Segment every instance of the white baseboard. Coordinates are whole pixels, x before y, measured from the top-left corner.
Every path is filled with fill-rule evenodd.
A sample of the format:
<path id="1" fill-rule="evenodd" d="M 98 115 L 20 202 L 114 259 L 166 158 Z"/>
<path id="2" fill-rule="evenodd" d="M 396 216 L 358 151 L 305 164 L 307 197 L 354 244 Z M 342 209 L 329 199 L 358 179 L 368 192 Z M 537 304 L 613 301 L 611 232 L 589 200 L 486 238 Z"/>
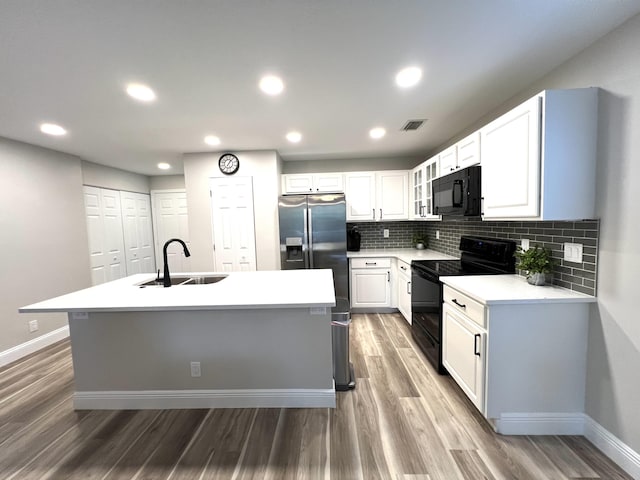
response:
<path id="1" fill-rule="evenodd" d="M 74 406 L 76 410 L 99 409 L 109 410 L 118 409 L 178 409 L 201 408 L 335 408 L 335 389 L 257 389 L 255 390 L 211 390 L 147 391 L 81 391 L 74 394 Z"/>
<path id="2" fill-rule="evenodd" d="M 584 436 L 608 457 L 635 479 L 640 479 L 640 454 L 627 445 L 587 415 L 584 415 Z"/>
<path id="3" fill-rule="evenodd" d="M 68 325 L 37 337 L 24 343 L 11 348 L 0 353 L 0 367 L 7 365 L 22 358 L 59 341 L 69 337 L 69 328 Z"/>
<path id="4" fill-rule="evenodd" d="M 584 431 L 584 413 L 509 413 L 503 414 L 495 421 L 497 433 L 507 435 L 582 435 Z"/>

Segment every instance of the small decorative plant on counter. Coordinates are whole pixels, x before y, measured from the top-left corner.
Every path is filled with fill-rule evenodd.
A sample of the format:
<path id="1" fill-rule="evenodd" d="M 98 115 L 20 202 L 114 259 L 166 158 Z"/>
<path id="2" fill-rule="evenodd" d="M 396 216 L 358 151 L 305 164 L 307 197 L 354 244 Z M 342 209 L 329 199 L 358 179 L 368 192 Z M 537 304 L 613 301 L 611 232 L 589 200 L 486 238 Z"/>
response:
<path id="1" fill-rule="evenodd" d="M 552 257 L 551 251 L 545 247 L 533 246 L 527 250 L 523 250 L 518 246 L 515 256 L 520 260 L 517 268 L 527 272 L 526 277 L 529 284 L 540 286 L 545 285 L 546 275 L 552 272 L 553 268 L 557 262 Z"/>
<path id="2" fill-rule="evenodd" d="M 426 234 L 420 233 L 414 233 L 412 237 L 412 242 L 416 249 L 424 249 L 427 247 L 428 243 L 428 238 Z"/>

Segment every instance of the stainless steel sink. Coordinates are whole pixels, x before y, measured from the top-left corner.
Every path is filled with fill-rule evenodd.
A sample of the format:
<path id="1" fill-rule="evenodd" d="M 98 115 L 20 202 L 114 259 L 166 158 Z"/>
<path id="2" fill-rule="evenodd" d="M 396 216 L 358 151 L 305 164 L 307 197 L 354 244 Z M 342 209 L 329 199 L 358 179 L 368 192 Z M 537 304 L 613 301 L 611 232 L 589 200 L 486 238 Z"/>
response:
<path id="1" fill-rule="evenodd" d="M 227 275 L 215 275 L 211 276 L 195 276 L 191 278 L 186 282 L 182 284 L 184 285 L 212 284 L 216 283 L 227 278 Z"/>
<path id="2" fill-rule="evenodd" d="M 210 276 L 179 276 L 171 277 L 171 286 L 194 285 L 211 284 L 216 283 L 226 278 L 228 275 L 214 275 Z M 163 287 L 163 278 L 159 278 L 139 284 L 138 286 L 142 288 L 154 286 Z"/>

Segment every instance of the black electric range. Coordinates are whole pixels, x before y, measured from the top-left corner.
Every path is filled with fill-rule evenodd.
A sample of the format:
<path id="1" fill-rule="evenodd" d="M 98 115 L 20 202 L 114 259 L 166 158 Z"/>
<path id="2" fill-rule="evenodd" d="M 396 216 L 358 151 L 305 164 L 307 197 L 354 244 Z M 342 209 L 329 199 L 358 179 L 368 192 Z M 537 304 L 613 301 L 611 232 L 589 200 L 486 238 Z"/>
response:
<path id="1" fill-rule="evenodd" d="M 508 274 L 515 273 L 515 254 L 516 246 L 515 241 L 481 237 L 461 236 L 460 243 L 461 258 L 457 260 L 423 260 L 413 261 L 411 265 L 412 272 L 411 295 L 412 336 L 430 361 L 441 375 L 448 373 L 442 363 L 442 315 L 443 287 L 439 277 L 445 276 Z"/>

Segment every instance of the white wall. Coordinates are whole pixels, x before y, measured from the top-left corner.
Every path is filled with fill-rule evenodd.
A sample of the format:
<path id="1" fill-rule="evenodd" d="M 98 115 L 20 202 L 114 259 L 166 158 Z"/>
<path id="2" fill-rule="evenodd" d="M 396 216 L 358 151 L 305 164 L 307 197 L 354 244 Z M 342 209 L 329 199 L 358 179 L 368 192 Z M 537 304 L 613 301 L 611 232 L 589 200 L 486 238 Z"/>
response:
<path id="1" fill-rule="evenodd" d="M 0 353 L 67 324 L 66 314 L 19 314 L 17 309 L 22 306 L 90 286 L 89 255 L 83 203 L 81 160 L 77 157 L 18 142 L 0 138 L 0 292 Z M 32 319 L 38 319 L 41 330 L 29 334 L 28 321 Z"/>
<path id="2" fill-rule="evenodd" d="M 600 87 L 596 212 L 601 221 L 597 282 L 598 302 L 591 310 L 590 315 L 586 389 L 586 413 L 597 422 L 636 451 L 640 452 L 640 317 L 638 304 L 640 261 L 640 226 L 638 208 L 640 204 L 640 57 L 640 15 L 633 18 L 523 91 L 461 134 L 474 130 L 540 91 L 553 88 Z"/>
<path id="3" fill-rule="evenodd" d="M 97 164 L 90 162 L 82 161 L 82 183 L 86 185 L 104 188 L 148 194 L 150 191 L 150 182 L 148 176 L 143 175 Z"/>
<path id="4" fill-rule="evenodd" d="M 282 161 L 282 173 L 288 174 L 303 173 L 346 172 L 388 170 L 400 170 L 411 169 L 428 158 L 427 156 L 418 156 L 414 157 L 399 157 L 364 159 L 319 160 L 309 161 Z"/>
<path id="5" fill-rule="evenodd" d="M 180 189 L 185 189 L 185 180 L 183 175 L 167 175 L 165 176 L 154 176 L 150 177 L 150 190 L 157 190 Z"/>
<path id="6" fill-rule="evenodd" d="M 253 177 L 257 270 L 276 270 L 280 268 L 279 251 L 278 203 L 279 185 L 279 157 L 276 151 L 250 151 L 248 152 L 233 152 L 240 160 L 240 168 L 236 175 Z M 218 160 L 223 152 L 188 154 L 183 155 L 189 224 L 191 263 L 192 271 L 214 271 L 213 241 L 211 207 L 209 192 L 209 177 L 224 177 L 218 167 Z"/>

